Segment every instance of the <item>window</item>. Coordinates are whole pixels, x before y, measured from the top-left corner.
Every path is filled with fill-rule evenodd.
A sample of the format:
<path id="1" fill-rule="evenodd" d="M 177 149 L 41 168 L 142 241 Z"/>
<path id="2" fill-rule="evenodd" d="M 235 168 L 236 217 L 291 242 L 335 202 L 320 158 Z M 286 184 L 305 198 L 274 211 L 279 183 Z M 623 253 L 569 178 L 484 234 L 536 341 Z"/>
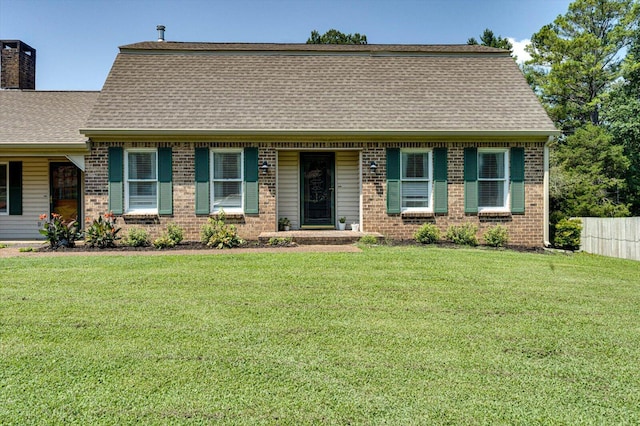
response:
<path id="1" fill-rule="evenodd" d="M 157 213 L 158 201 L 157 155 L 156 150 L 129 150 L 125 156 L 126 162 L 125 166 L 126 176 L 126 194 L 125 199 L 127 203 L 126 208 L 127 212 L 141 213 Z"/>
<path id="2" fill-rule="evenodd" d="M 431 208 L 431 182 L 432 178 L 431 155 L 431 151 L 401 151 L 401 207 L 403 211 L 420 210 L 427 210 Z"/>
<path id="3" fill-rule="evenodd" d="M 242 212 L 243 206 L 243 158 L 241 150 L 213 150 L 211 163 L 212 167 L 212 198 L 213 202 L 212 211 L 216 212 L 222 209 L 226 212 Z"/>
<path id="4" fill-rule="evenodd" d="M 0 164 L 0 214 L 7 214 L 9 210 L 8 209 L 8 164 L 4 163 L 5 164 Z"/>
<path id="5" fill-rule="evenodd" d="M 506 150 L 478 150 L 478 207 L 479 211 L 486 210 L 508 210 L 508 204 L 509 184 L 508 180 L 509 172 L 508 151 Z"/>

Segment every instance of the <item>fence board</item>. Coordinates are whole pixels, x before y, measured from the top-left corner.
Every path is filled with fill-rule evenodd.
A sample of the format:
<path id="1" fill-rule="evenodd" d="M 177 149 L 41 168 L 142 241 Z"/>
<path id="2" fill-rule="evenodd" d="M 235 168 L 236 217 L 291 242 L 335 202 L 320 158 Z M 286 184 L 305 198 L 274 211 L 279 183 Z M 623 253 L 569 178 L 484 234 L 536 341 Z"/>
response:
<path id="1" fill-rule="evenodd" d="M 583 225 L 581 237 L 581 249 L 586 252 L 596 254 L 640 261 L 640 217 L 624 218 L 602 218 L 584 217 L 580 219 Z"/>

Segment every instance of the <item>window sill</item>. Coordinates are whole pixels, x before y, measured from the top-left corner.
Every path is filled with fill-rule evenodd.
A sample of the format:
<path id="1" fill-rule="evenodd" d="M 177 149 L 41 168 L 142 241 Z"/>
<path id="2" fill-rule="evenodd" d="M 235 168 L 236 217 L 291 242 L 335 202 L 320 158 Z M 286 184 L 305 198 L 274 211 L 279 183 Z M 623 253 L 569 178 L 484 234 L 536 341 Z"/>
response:
<path id="1" fill-rule="evenodd" d="M 155 219 L 159 217 L 159 213 L 124 213 L 122 216 L 123 219 Z"/>
<path id="2" fill-rule="evenodd" d="M 401 213 L 401 217 L 408 217 L 406 218 L 413 217 L 429 217 L 427 218 L 435 217 L 435 213 L 431 211 L 405 211 Z"/>
<path id="3" fill-rule="evenodd" d="M 509 211 L 496 211 L 486 210 L 484 211 L 480 211 L 478 212 L 478 216 L 487 217 L 511 217 L 512 213 Z"/>

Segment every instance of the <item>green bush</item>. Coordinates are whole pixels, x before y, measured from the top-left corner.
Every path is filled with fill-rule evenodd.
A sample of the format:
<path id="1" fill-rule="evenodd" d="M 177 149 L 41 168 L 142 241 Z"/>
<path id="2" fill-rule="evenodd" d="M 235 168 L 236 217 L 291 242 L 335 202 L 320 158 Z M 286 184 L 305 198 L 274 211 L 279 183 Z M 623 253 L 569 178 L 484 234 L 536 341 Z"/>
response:
<path id="1" fill-rule="evenodd" d="M 91 223 L 86 232 L 85 241 L 89 247 L 96 247 L 103 248 L 114 247 L 116 241 L 120 239 L 118 235 L 121 228 L 116 227 L 116 219 L 113 213 L 105 213 L 104 216 L 100 216 L 91 222 L 90 218 L 86 219 Z"/>
<path id="2" fill-rule="evenodd" d="M 428 223 L 424 223 L 414 234 L 414 239 L 418 242 L 422 244 L 432 244 L 437 242 L 440 238 L 440 230 L 436 225 Z"/>
<path id="3" fill-rule="evenodd" d="M 220 249 L 237 247 L 243 243 L 243 240 L 239 238 L 236 227 L 233 225 L 227 225 L 225 222 L 226 217 L 225 212 L 221 210 L 217 218 L 211 217 L 208 219 L 208 223 L 202 226 L 201 231 L 201 242 L 209 247 Z"/>
<path id="4" fill-rule="evenodd" d="M 496 225 L 496 226 L 488 228 L 484 235 L 484 240 L 486 245 L 493 247 L 505 247 L 508 241 L 508 232 L 507 228 L 501 225 Z"/>
<path id="5" fill-rule="evenodd" d="M 287 247 L 295 245 L 292 238 L 290 237 L 273 237 L 268 240 L 268 245 L 274 247 Z"/>
<path id="6" fill-rule="evenodd" d="M 476 234 L 478 230 L 477 226 L 468 222 L 463 225 L 452 225 L 447 228 L 446 239 L 456 244 L 460 245 L 477 246 L 478 244 L 478 240 Z"/>
<path id="7" fill-rule="evenodd" d="M 570 250 L 576 250 L 580 248 L 582 225 L 581 220 L 577 219 L 563 219 L 558 222 L 555 227 L 555 237 L 554 244 L 556 247 Z"/>
<path id="8" fill-rule="evenodd" d="M 378 239 L 373 235 L 365 235 L 361 237 L 358 242 L 361 244 L 370 245 L 374 245 L 378 244 Z"/>
<path id="9" fill-rule="evenodd" d="M 132 247 L 145 247 L 150 245 L 150 241 L 148 232 L 145 229 L 137 227 L 133 227 L 129 229 L 127 236 L 122 239 L 122 243 L 127 246 Z"/>
<path id="10" fill-rule="evenodd" d="M 165 249 L 175 247 L 176 243 L 169 235 L 165 234 L 162 235 L 162 236 L 158 238 L 153 241 L 153 246 L 157 249 Z"/>
<path id="11" fill-rule="evenodd" d="M 182 228 L 178 225 L 177 224 L 172 222 L 168 224 L 167 229 L 168 238 L 172 240 L 175 244 L 173 245 L 176 245 L 183 241 L 184 232 Z"/>

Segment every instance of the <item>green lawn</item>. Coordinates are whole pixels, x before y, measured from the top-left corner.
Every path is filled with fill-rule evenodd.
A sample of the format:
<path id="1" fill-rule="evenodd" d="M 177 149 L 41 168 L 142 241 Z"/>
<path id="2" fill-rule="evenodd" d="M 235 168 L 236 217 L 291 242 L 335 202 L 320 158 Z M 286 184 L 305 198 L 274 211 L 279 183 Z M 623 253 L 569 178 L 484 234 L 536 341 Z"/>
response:
<path id="1" fill-rule="evenodd" d="M 196 424 L 207 423 L 250 424 L 640 424 L 640 263 L 585 255 L 565 256 L 485 250 L 408 247 L 373 247 L 358 253 L 306 253 L 80 257 L 23 257 L 0 259 L 0 424 Z"/>

